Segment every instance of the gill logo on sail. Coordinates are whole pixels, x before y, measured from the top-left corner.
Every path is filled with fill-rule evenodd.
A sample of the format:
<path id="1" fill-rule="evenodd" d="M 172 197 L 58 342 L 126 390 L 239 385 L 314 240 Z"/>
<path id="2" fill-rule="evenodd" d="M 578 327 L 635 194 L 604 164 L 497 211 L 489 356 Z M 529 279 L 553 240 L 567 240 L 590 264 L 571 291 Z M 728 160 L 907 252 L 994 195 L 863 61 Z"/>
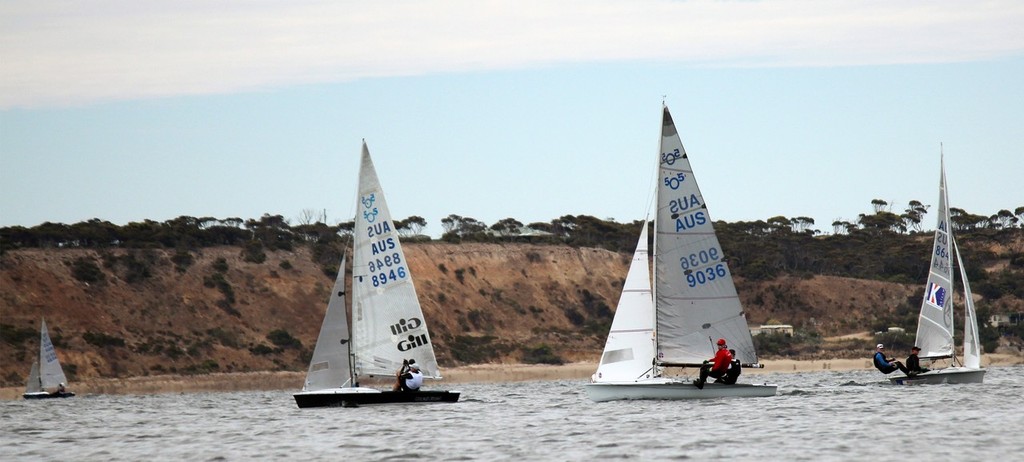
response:
<path id="1" fill-rule="evenodd" d="M 419 328 L 423 325 L 423 321 L 417 318 L 412 318 L 407 320 L 405 319 L 400 320 L 399 322 L 390 326 L 391 331 L 393 335 L 399 335 Z"/>
<path id="2" fill-rule="evenodd" d="M 422 327 L 424 323 L 421 319 L 415 318 L 401 320 L 397 323 L 390 326 L 391 331 L 393 335 L 400 335 Z M 410 335 L 405 339 L 398 342 L 397 349 L 404 352 L 420 346 L 428 344 L 427 333 L 417 335 Z"/>
<path id="3" fill-rule="evenodd" d="M 408 336 L 407 340 L 400 341 L 397 346 L 398 350 L 403 352 L 408 351 L 414 348 L 428 344 L 427 336 L 425 333 L 418 336 L 412 335 Z"/>

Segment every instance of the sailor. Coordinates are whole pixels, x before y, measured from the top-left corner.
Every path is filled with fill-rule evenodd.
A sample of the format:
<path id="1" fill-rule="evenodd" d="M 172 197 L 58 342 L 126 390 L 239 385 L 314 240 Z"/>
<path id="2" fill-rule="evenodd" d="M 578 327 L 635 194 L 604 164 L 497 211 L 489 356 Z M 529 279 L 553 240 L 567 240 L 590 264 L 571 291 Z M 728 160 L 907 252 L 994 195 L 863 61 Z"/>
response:
<path id="1" fill-rule="evenodd" d="M 728 349 L 733 358 L 725 375 L 716 381 L 716 383 L 730 384 L 735 384 L 741 372 L 741 364 L 734 349 Z"/>
<path id="2" fill-rule="evenodd" d="M 396 375 L 396 383 L 393 389 L 394 391 L 413 392 L 418 391 L 422 385 L 423 381 L 423 376 L 418 365 L 416 364 L 414 359 L 411 359 L 403 361 L 403 366 Z"/>
<path id="3" fill-rule="evenodd" d="M 66 392 L 65 384 L 64 383 L 60 383 L 57 389 L 56 394 L 62 394 Z"/>
<path id="4" fill-rule="evenodd" d="M 713 377 L 717 379 L 723 377 L 728 371 L 729 365 L 732 361 L 732 356 L 730 353 L 724 338 L 720 338 L 717 342 L 717 346 L 718 350 L 713 358 L 709 360 L 705 360 L 700 370 L 700 377 L 692 383 L 702 390 L 708 376 Z"/>
<path id="5" fill-rule="evenodd" d="M 873 357 L 873 361 L 876 368 L 884 374 L 888 374 L 900 369 L 904 374 L 908 374 L 908 369 L 900 362 L 892 358 L 887 358 L 885 355 L 885 347 L 882 343 L 876 345 L 876 351 Z"/>
<path id="6" fill-rule="evenodd" d="M 921 367 L 918 355 L 921 349 L 917 346 L 913 346 L 912 351 L 906 362 L 907 376 L 916 375 L 920 373 L 928 372 L 930 369 Z"/>

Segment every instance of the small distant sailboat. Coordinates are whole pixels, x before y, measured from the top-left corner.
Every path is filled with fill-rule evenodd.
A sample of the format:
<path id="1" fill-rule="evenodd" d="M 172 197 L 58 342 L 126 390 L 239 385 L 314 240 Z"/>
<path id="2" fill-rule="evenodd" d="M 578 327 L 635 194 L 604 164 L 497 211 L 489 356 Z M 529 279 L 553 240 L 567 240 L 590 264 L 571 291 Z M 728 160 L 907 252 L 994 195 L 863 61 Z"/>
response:
<path id="1" fill-rule="evenodd" d="M 359 187 L 359 201 L 355 218 L 352 275 L 352 325 L 351 332 L 346 314 L 346 263 L 343 257 L 302 390 L 294 395 L 298 407 L 353 406 L 367 404 L 445 402 L 456 402 L 461 394 L 457 391 L 423 390 L 413 392 L 387 391 L 358 386 L 360 377 L 384 377 L 394 380 L 395 373 L 409 358 L 414 360 L 426 378 L 441 379 L 440 373 L 427 327 L 400 241 L 382 192 L 374 166 L 364 141 L 362 148 Z"/>
<path id="2" fill-rule="evenodd" d="M 662 375 L 665 367 L 699 367 L 715 353 L 714 339 L 725 338 L 745 367 L 760 367 L 751 335 L 726 261 L 688 159 L 668 108 L 664 106 L 663 115 L 655 223 L 654 285 L 652 290 L 648 258 L 647 227 L 645 223 L 628 273 L 598 369 L 585 389 L 589 397 L 596 402 L 629 399 L 662 399 L 671 400 L 731 397 L 756 397 L 775 396 L 777 385 L 740 383 L 734 384 L 708 383 L 700 390 L 690 380 Z"/>
<path id="3" fill-rule="evenodd" d="M 22 396 L 26 399 L 41 399 L 74 397 L 74 393 L 64 390 L 67 379 L 57 358 L 55 349 L 49 335 L 45 320 L 41 320 L 40 349 L 39 356 L 33 361 L 25 392 Z"/>
<path id="4" fill-rule="evenodd" d="M 940 159 L 940 192 L 937 223 L 931 255 L 931 264 L 920 309 L 918 329 L 916 335 L 916 346 L 921 348 L 920 358 L 926 360 L 951 359 L 952 366 L 931 370 L 923 373 L 890 377 L 892 383 L 901 385 L 955 383 L 982 383 L 985 371 L 981 366 L 981 348 L 974 304 L 963 260 L 953 235 L 944 165 L 944 160 Z M 954 346 L 954 310 L 953 301 L 955 274 L 952 262 L 953 254 L 964 286 L 964 322 L 963 359 L 957 358 Z"/>

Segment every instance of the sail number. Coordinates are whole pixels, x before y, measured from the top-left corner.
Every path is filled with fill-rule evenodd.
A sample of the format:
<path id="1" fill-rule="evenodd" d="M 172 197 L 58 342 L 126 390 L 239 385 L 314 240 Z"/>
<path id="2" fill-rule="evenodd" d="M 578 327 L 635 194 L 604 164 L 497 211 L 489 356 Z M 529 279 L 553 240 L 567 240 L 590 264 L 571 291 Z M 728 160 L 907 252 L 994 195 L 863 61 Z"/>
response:
<path id="1" fill-rule="evenodd" d="M 374 287 L 379 287 L 385 285 L 390 281 L 396 281 L 400 279 L 404 279 L 406 277 L 407 273 L 403 265 L 398 267 L 398 268 L 389 270 L 376 274 L 371 275 L 371 281 Z"/>
<path id="2" fill-rule="evenodd" d="M 686 275 L 687 282 L 690 287 L 695 287 L 698 285 L 702 285 L 717 278 L 726 276 L 726 271 L 724 263 L 720 263 L 716 265 L 699 271 L 692 272 Z"/>
<path id="3" fill-rule="evenodd" d="M 706 250 L 701 250 L 698 252 L 687 255 L 683 255 L 680 259 L 681 269 L 686 270 L 700 266 L 704 266 L 712 262 L 719 260 L 720 256 L 719 248 L 711 248 Z"/>
<path id="4" fill-rule="evenodd" d="M 401 264 L 401 258 L 400 254 L 396 252 L 391 255 L 386 255 L 382 258 L 372 259 L 369 262 L 369 271 L 372 272 L 381 271 L 386 267 L 390 268 L 391 266 Z"/>
<path id="5" fill-rule="evenodd" d="M 386 255 L 381 258 L 372 259 L 369 261 L 368 268 L 371 273 L 378 273 L 376 274 L 371 274 L 371 282 L 374 287 L 380 287 L 392 281 L 396 281 L 407 277 L 407 271 L 402 263 L 402 259 L 400 254 L 396 252 L 390 255 Z"/>
<path id="6" fill-rule="evenodd" d="M 936 245 L 935 255 L 945 259 L 945 258 L 949 258 L 948 250 L 947 250 L 946 246 L 942 245 Z"/>

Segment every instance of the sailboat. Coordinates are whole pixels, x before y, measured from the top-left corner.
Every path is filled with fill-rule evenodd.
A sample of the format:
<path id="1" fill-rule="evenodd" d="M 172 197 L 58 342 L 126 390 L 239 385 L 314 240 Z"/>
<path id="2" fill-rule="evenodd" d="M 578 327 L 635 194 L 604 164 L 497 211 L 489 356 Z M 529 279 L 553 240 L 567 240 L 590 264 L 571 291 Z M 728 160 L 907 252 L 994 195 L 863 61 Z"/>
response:
<path id="1" fill-rule="evenodd" d="M 298 407 L 353 406 L 365 404 L 441 402 L 456 402 L 461 394 L 457 391 L 423 390 L 413 392 L 391 391 L 359 386 L 359 379 L 385 378 L 395 381 L 395 372 L 411 359 L 417 364 L 425 378 L 441 379 L 432 343 L 404 253 L 365 141 L 362 146 L 357 209 L 355 219 L 351 284 L 353 293 L 351 330 L 346 316 L 346 260 L 343 256 L 302 390 L 294 395 Z"/>
<path id="2" fill-rule="evenodd" d="M 62 391 L 67 379 L 57 358 L 54 346 L 50 338 L 44 318 L 41 325 L 40 344 L 39 356 L 33 361 L 25 392 L 22 396 L 26 399 L 64 398 L 76 396 L 73 392 Z M 54 390 L 53 393 L 47 390 Z"/>
<path id="3" fill-rule="evenodd" d="M 944 160 L 940 157 L 940 174 L 938 215 L 928 277 L 920 310 L 916 341 L 916 346 L 921 348 L 920 358 L 924 360 L 950 359 L 951 366 L 916 374 L 891 377 L 890 382 L 900 385 L 954 383 L 982 383 L 985 371 L 981 367 L 981 350 L 976 313 L 964 263 L 952 232 Z M 952 263 L 954 254 L 964 288 L 964 320 L 963 357 L 958 359 L 954 346 L 954 310 L 953 301 L 955 273 Z"/>
<path id="4" fill-rule="evenodd" d="M 716 353 L 715 339 L 725 338 L 744 367 L 760 368 L 751 335 L 725 258 L 687 156 L 667 105 L 663 110 L 659 157 L 659 169 L 654 227 L 654 285 L 652 289 L 649 269 L 646 222 L 642 230 L 597 371 L 585 388 L 590 399 L 597 402 L 626 399 L 689 399 L 775 396 L 777 385 L 740 383 L 729 385 L 709 382 L 700 390 L 689 379 L 664 375 L 665 367 L 699 367 Z"/>

